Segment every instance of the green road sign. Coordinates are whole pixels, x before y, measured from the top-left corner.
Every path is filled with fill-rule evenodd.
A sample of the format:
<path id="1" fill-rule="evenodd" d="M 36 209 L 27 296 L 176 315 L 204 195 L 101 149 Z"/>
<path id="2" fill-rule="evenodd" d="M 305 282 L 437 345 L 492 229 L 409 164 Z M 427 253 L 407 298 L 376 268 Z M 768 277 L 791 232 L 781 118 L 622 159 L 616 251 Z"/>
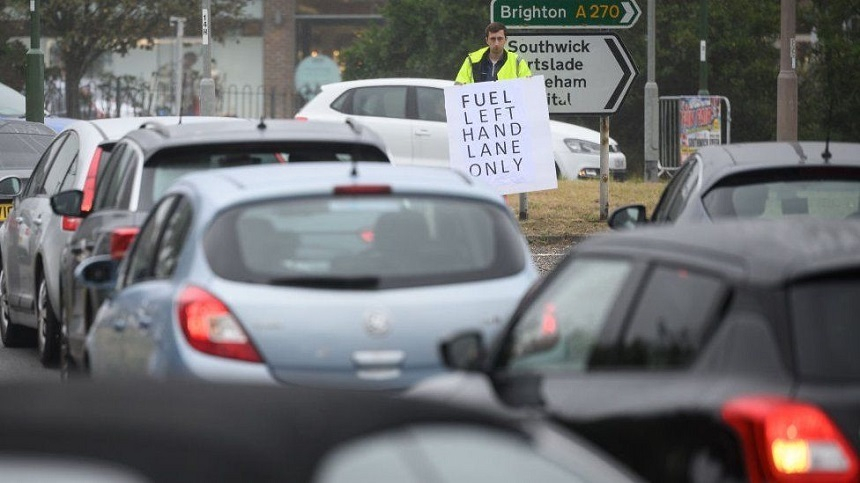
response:
<path id="1" fill-rule="evenodd" d="M 491 21 L 501 22 L 510 28 L 567 28 L 592 29 L 630 28 L 635 24 L 642 12 L 634 0 L 491 0 Z"/>

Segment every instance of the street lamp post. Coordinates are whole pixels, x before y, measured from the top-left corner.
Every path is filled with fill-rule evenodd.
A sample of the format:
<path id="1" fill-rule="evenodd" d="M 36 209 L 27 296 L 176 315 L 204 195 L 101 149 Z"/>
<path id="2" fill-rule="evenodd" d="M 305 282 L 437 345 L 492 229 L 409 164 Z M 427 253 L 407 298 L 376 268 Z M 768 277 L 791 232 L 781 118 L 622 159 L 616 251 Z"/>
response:
<path id="1" fill-rule="evenodd" d="M 39 0 L 30 0 L 30 31 L 31 35 L 30 48 L 26 54 L 27 71 L 26 82 L 26 120 L 36 122 L 44 122 L 44 55 L 40 47 L 40 29 Z"/>
<path id="2" fill-rule="evenodd" d="M 177 29 L 174 55 L 175 93 L 174 99 L 175 107 L 175 115 L 181 115 L 182 111 L 183 79 L 183 69 L 182 46 L 184 35 L 184 24 L 186 20 L 184 17 L 171 16 L 170 21 L 171 25 L 175 24 Z"/>
<path id="3" fill-rule="evenodd" d="M 656 21 L 655 17 L 656 13 L 655 0 L 648 0 L 647 11 L 647 80 L 644 91 L 644 181 L 654 182 L 658 181 L 659 157 L 659 101 L 658 86 L 655 79 L 656 47 L 656 31 L 655 27 Z"/>
<path id="4" fill-rule="evenodd" d="M 700 33 L 700 58 L 699 81 L 699 87 L 698 96 L 709 96 L 708 85 L 707 45 L 708 19 L 708 0 L 700 0 L 700 23 L 699 27 Z"/>
<path id="5" fill-rule="evenodd" d="M 796 11 L 796 0 L 781 0 L 780 69 L 777 81 L 777 141 L 797 141 L 797 120 L 798 116 L 797 109 L 798 83 L 796 69 L 796 37 L 795 33 Z"/>
<path id="6" fill-rule="evenodd" d="M 211 51 L 210 39 L 211 35 L 211 13 L 210 0 L 203 0 L 202 13 L 202 46 L 203 68 L 203 75 L 200 84 L 200 95 L 201 115 L 208 116 L 214 115 L 216 109 L 215 84 L 212 78 Z"/>

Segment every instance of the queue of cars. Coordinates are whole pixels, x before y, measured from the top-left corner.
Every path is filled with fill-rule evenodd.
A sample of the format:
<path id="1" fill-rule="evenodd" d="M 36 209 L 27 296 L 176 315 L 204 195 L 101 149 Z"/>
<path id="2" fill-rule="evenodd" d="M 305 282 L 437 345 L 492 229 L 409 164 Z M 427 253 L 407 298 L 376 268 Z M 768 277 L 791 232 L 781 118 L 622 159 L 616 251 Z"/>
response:
<path id="1" fill-rule="evenodd" d="M 624 207 L 612 214 L 610 227 L 638 229 L 596 235 L 577 245 L 549 276 L 539 280 L 524 238 L 502 198 L 448 169 L 389 165 L 395 150 L 355 117 L 337 121 L 223 121 L 171 126 L 149 122 L 99 146 L 109 154 L 87 169 L 75 167 L 78 155 L 60 155 L 73 134 L 61 134 L 46 152 L 0 230 L 0 303 L 4 343 L 23 342 L 30 316 L 40 329 L 42 361 L 50 363 L 51 343 L 62 353 L 63 375 L 82 369 L 96 379 L 243 381 L 295 387 L 309 386 L 396 391 L 408 400 L 444 399 L 447 403 L 474 404 L 506 417 L 538 416 L 542 423 L 561 426 L 555 437 L 574 453 L 600 463 L 587 481 L 710 481 L 851 482 L 860 478 L 857 383 L 860 373 L 853 350 L 860 341 L 853 319 L 859 308 L 860 227 L 854 214 L 860 207 L 855 163 L 860 162 L 860 145 L 845 143 L 764 143 L 703 148 L 686 162 L 665 189 L 649 227 L 641 206 Z M 39 222 L 18 220 L 18 210 L 29 197 L 49 205 L 56 218 L 75 220 L 74 242 L 66 242 L 58 280 L 65 295 L 52 299 L 44 268 L 28 272 L 34 296 L 10 287 L 14 264 L 41 250 L 20 251 L 40 229 Z M 371 446 L 346 452 L 346 465 L 326 472 L 333 482 L 369 470 L 366 461 L 387 462 L 376 443 L 406 445 L 402 438 L 374 440 Z M 462 433 L 415 433 L 426 449 L 441 441 L 459 441 L 463 452 L 506 445 L 504 438 L 461 440 Z M 517 465 L 498 477 L 544 471 L 521 452 L 505 453 Z M 457 468 L 455 454 L 432 450 L 435 455 Z M 610 471 L 617 461 L 634 471 Z M 43 172 L 56 164 L 63 175 Z M 91 184 L 74 177 L 89 173 Z"/>

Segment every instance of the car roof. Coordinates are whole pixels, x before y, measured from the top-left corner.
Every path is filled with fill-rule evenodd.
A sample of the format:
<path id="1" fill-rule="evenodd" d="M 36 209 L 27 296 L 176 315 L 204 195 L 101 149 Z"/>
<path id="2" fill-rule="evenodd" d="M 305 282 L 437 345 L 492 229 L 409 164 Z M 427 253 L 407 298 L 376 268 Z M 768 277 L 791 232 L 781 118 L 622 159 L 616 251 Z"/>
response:
<path id="1" fill-rule="evenodd" d="M 593 236 L 577 245 L 572 252 L 583 254 L 602 254 L 674 261 L 684 264 L 692 263 L 701 267 L 709 267 L 728 276 L 764 284 L 780 284 L 788 281 L 846 269 L 860 269 L 860 221 L 819 219 L 812 217 L 798 216 L 774 220 L 754 219 L 727 219 L 709 223 L 694 223 L 650 226 L 634 230 L 603 233 Z"/>
<path id="2" fill-rule="evenodd" d="M 197 172 L 182 177 L 167 192 L 191 191 L 204 200 L 204 204 L 219 209 L 224 206 L 251 200 L 288 195 L 296 196 L 332 193 L 335 186 L 364 185 L 387 185 L 396 193 L 416 193 L 465 197 L 490 201 L 502 205 L 502 198 L 488 186 L 476 183 L 470 177 L 448 168 L 412 166 L 397 166 L 380 163 L 317 162 L 307 163 L 250 166 Z M 352 173 L 354 168 L 358 174 L 354 177 Z"/>
<path id="3" fill-rule="evenodd" d="M 709 186 L 726 175 L 737 172 L 764 169 L 811 166 L 853 166 L 860 167 L 860 143 L 830 142 L 828 148 L 831 158 L 827 161 L 822 157 L 827 143 L 816 141 L 801 141 L 799 142 L 763 142 L 714 145 L 702 147 L 697 150 L 697 155 L 702 159 L 703 183 Z"/>
<path id="4" fill-rule="evenodd" d="M 63 128 L 61 132 L 71 130 L 94 129 L 100 133 L 105 141 L 114 141 L 119 139 L 131 131 L 138 129 L 144 124 L 149 123 L 158 123 L 166 125 L 175 124 L 179 124 L 180 116 L 142 116 L 138 117 L 126 117 L 88 120 L 79 120 L 68 124 Z M 182 116 L 182 124 L 209 123 L 231 121 L 237 121 L 237 118 L 221 117 L 214 116 L 210 117 L 200 116 Z"/>
<path id="5" fill-rule="evenodd" d="M 47 147 L 57 134 L 52 129 L 41 123 L 22 120 L 0 120 L 0 169 L 6 175 L 10 174 L 28 178 L 30 173 Z"/>
<path id="6" fill-rule="evenodd" d="M 356 80 L 337 82 L 323 85 L 321 88 L 325 90 L 334 88 L 344 90 L 355 87 L 378 86 L 389 85 L 406 85 L 427 86 L 445 88 L 443 87 L 454 85 L 454 81 L 445 79 L 423 78 L 392 77 L 390 78 L 380 78 Z"/>
<path id="7" fill-rule="evenodd" d="M 254 143 L 280 142 L 284 141 L 357 143 L 373 145 L 386 152 L 384 142 L 374 132 L 354 122 L 314 121 L 287 119 L 274 119 L 261 121 L 236 120 L 245 122 L 228 123 L 224 122 L 214 123 L 202 122 L 193 124 L 167 125 L 159 123 L 150 123 L 146 127 L 129 132 L 124 138 L 133 140 L 142 147 L 146 156 L 162 149 L 193 144 L 214 144 L 247 142 Z"/>

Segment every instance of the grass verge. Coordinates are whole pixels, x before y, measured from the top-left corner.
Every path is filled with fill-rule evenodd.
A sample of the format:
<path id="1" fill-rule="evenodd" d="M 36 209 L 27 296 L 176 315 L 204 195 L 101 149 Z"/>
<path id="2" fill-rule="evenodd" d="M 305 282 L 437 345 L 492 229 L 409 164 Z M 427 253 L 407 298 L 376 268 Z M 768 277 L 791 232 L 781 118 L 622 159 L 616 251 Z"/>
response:
<path id="1" fill-rule="evenodd" d="M 600 182 L 596 180 L 559 180 L 558 189 L 533 192 L 527 194 L 527 219 L 519 221 L 521 228 L 533 249 L 550 247 L 565 248 L 591 234 L 609 229 L 605 220 L 600 220 Z M 645 205 L 650 215 L 667 181 L 652 183 L 634 179 L 623 182 L 609 181 L 608 188 L 609 214 L 616 208 L 629 204 L 640 203 Z M 509 195 L 507 203 L 519 218 L 520 208 L 520 195 Z"/>

